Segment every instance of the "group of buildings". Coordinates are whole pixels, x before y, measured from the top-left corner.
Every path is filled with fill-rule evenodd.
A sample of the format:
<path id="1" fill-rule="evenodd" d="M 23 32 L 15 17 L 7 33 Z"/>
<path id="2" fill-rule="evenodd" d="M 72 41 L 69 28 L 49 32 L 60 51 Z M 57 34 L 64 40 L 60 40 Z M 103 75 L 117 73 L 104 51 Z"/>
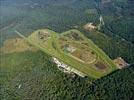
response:
<path id="1" fill-rule="evenodd" d="M 56 65 L 57 64 L 58 69 L 65 73 L 72 74 L 76 74 L 82 77 L 83 77 L 87 76 L 83 73 L 75 69 L 70 67 L 70 66 L 67 65 L 62 62 L 61 62 L 56 58 L 53 57 L 53 61 Z"/>
<path id="2" fill-rule="evenodd" d="M 94 23 L 86 23 L 88 24 L 84 25 L 84 29 L 89 30 L 87 31 L 96 30 L 94 29 L 100 30 L 103 25 L 104 27 L 105 23 L 102 16 L 100 16 L 99 19 L 99 24 L 96 26 L 92 24 Z"/>

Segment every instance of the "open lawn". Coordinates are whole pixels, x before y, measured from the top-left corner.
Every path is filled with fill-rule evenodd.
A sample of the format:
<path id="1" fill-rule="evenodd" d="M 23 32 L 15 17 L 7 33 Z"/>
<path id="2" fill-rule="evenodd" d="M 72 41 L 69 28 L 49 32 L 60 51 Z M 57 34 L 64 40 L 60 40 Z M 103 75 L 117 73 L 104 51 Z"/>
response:
<path id="1" fill-rule="evenodd" d="M 59 35 L 59 34 L 53 31 L 46 29 L 41 29 L 43 30 L 38 30 L 34 32 L 28 37 L 23 36 L 22 34 L 16 31 L 16 33 L 26 40 L 28 42 L 39 49 L 48 54 L 59 59 L 59 60 L 76 69 L 83 73 L 92 78 L 99 78 L 106 75 L 115 70 L 116 70 L 116 67 L 110 58 L 99 48 L 93 42 L 87 38 L 80 32 L 77 30 L 70 30 Z M 61 46 L 63 46 L 65 44 L 72 45 L 70 46 L 74 49 L 71 49 L 73 52 L 69 53 L 62 49 Z M 44 35 L 40 37 L 39 34 L 40 32 L 44 32 L 44 34 L 48 33 L 49 35 L 49 37 Z M 78 52 L 77 51 L 77 56 L 73 54 L 74 50 L 77 50 L 84 53 L 78 54 L 80 53 Z M 86 56 L 83 54 L 87 52 L 85 52 L 81 51 L 84 50 L 89 51 L 86 58 L 83 58 Z M 60 41 L 61 37 L 64 40 L 66 40 L 62 43 L 60 43 Z M 101 63 L 98 68 L 98 62 Z M 89 60 L 90 58 L 90 62 L 89 64 Z M 70 50 L 70 48 L 68 49 Z M 86 44 L 83 44 L 84 43 Z M 86 59 L 87 58 L 89 59 Z M 102 66 L 103 65 L 105 66 Z"/>
<path id="2" fill-rule="evenodd" d="M 24 39 L 20 38 L 14 38 L 12 39 L 7 39 L 4 43 L 4 45 L 0 48 L 0 52 L 5 54 L 14 53 L 28 51 L 33 51 L 33 52 L 38 50 L 34 47 L 28 44 Z"/>

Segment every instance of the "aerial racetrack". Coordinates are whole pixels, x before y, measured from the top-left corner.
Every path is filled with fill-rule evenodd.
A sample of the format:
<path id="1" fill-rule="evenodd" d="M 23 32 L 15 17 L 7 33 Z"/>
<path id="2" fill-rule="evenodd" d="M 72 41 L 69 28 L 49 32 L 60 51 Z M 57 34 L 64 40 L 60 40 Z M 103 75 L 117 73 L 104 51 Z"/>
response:
<path id="1" fill-rule="evenodd" d="M 34 32 L 29 36 L 27 37 L 23 36 L 20 32 L 17 31 L 15 32 L 30 44 L 43 51 L 51 56 L 56 58 L 75 69 L 85 74 L 85 75 L 95 79 L 100 78 L 104 76 L 117 69 L 116 65 L 115 65 L 109 57 L 96 45 L 89 39 L 84 36 L 80 31 L 73 29 L 66 32 L 64 32 L 60 34 L 48 29 L 41 29 Z"/>

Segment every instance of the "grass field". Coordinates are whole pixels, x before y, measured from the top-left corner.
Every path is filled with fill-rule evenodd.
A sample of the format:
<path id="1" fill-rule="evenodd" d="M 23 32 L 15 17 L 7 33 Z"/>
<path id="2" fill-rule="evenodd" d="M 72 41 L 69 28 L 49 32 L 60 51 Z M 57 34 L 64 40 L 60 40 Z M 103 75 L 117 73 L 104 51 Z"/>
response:
<path id="1" fill-rule="evenodd" d="M 28 44 L 24 39 L 20 38 L 14 38 L 12 39 L 7 39 L 4 43 L 4 45 L 0 48 L 0 52 L 6 54 L 13 53 L 22 52 L 29 51 L 33 51 L 33 52 L 38 50 L 34 47 Z"/>
<path id="2" fill-rule="evenodd" d="M 23 36 L 22 34 L 16 31 L 17 34 L 23 38 L 28 42 L 39 49 L 48 54 L 59 59 L 61 61 L 78 70 L 83 73 L 92 78 L 99 78 L 106 75 L 115 70 L 116 70 L 116 67 L 110 58 L 96 45 L 90 40 L 83 35 L 82 33 L 77 30 L 70 30 L 59 35 L 59 34 L 53 31 L 46 29 L 42 29 L 42 30 L 38 30 L 34 32 L 28 37 Z M 76 49 L 82 50 L 82 48 L 89 50 L 94 52 L 96 56 L 96 60 L 91 63 L 80 62 L 82 61 L 79 60 L 74 58 L 78 58 L 76 57 L 72 57 L 72 55 L 63 51 L 61 48 L 61 43 L 60 45 L 59 40 L 61 37 L 65 39 L 67 39 L 68 42 L 66 42 L 70 44 L 68 45 L 76 44 L 74 45 Z M 70 38 L 69 38 L 65 35 L 72 33 L 70 32 L 75 32 L 80 37 L 78 38 L 82 38 L 82 40 L 74 40 Z M 38 36 L 38 33 L 41 31 L 42 31 L 50 33 L 50 37 L 49 38 L 45 38 L 45 41 Z M 99 62 L 103 63 L 106 68 L 105 68 L 102 70 L 95 67 L 96 63 L 98 65 Z M 85 42 L 88 43 L 85 45 L 80 43 Z"/>

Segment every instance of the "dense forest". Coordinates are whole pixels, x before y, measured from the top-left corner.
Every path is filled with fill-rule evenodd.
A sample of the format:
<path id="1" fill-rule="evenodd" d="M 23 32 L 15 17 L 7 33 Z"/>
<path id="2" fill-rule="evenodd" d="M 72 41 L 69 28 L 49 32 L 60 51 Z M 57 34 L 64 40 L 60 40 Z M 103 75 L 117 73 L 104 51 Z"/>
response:
<path id="1" fill-rule="evenodd" d="M 134 67 L 132 66 L 126 69 L 121 70 L 114 72 L 107 76 L 102 78 L 95 81 L 87 77 L 85 78 L 81 78 L 77 76 L 73 77 L 69 75 L 65 74 L 57 69 L 55 64 L 52 63 L 51 57 L 39 51 L 37 52 L 27 52 L 29 51 L 21 53 L 16 53 L 4 55 L 2 62 L 3 67 L 2 68 L 0 76 L 2 77 L 0 83 L 1 81 L 1 86 L 2 86 L 0 94 L 1 94 L 1 99 L 12 100 L 25 99 L 25 100 L 29 99 L 36 100 L 36 99 L 41 100 L 45 99 L 46 100 L 77 100 L 108 100 L 132 100 L 134 91 L 133 86 L 134 88 Z"/>
<path id="2" fill-rule="evenodd" d="M 48 28 L 55 31 L 60 33 L 67 30 L 71 29 L 76 28 L 89 38 L 109 55 L 113 59 L 120 57 L 124 58 L 131 65 L 129 68 L 118 70 L 114 72 L 109 75 L 97 80 L 92 79 L 87 77 L 85 78 L 81 78 L 77 76 L 73 78 L 69 75 L 63 73 L 57 69 L 56 65 L 52 63 L 50 56 L 39 51 L 35 52 L 28 51 L 19 53 L 5 54 L 0 54 L 0 69 L 0 83 L 1 87 L 0 92 L 0 97 L 4 100 L 13 100 L 30 99 L 34 100 L 38 99 L 43 100 L 58 100 L 56 99 L 64 100 L 62 99 L 69 100 L 105 100 L 133 100 L 134 86 L 134 48 L 134 25 L 133 27 L 134 21 L 134 0 L 108 0 L 108 2 L 105 0 L 0 0 L 0 17 L 1 15 L 0 24 L 0 48 L 5 40 L 11 38 L 18 37 L 13 30 L 17 30 L 27 36 L 28 35 L 35 30 L 44 28 Z M 83 29 L 83 25 L 89 22 L 93 22 L 96 26 L 99 22 L 99 17 L 102 16 L 105 23 L 102 27 L 100 31 L 87 31 Z"/>

